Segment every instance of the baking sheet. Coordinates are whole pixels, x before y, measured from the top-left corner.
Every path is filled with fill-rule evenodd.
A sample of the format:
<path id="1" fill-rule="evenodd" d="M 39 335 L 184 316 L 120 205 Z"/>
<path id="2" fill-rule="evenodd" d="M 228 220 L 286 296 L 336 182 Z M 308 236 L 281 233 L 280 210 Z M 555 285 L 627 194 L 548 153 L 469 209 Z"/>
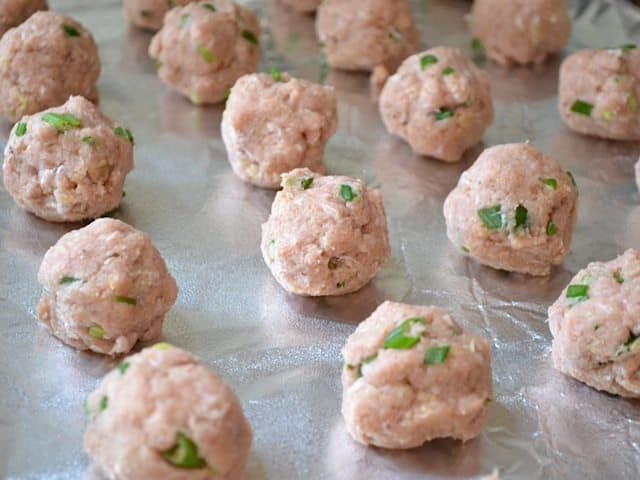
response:
<path id="1" fill-rule="evenodd" d="M 506 479 L 637 479 L 640 468 L 640 405 L 591 390 L 551 369 L 546 310 L 575 272 L 594 259 L 608 259 L 637 244 L 640 233 L 640 198 L 633 181 L 633 163 L 640 153 L 639 144 L 609 142 L 573 135 L 562 126 L 556 108 L 557 58 L 540 70 L 518 69 L 508 71 L 486 63 L 493 85 L 497 118 L 485 137 L 485 145 L 528 140 L 575 173 L 580 189 L 579 220 L 570 256 L 549 278 L 534 278 L 490 270 L 460 255 L 446 239 L 441 203 L 482 148 L 469 152 L 461 164 L 449 165 L 413 156 L 405 144 L 386 135 L 375 106 L 369 102 L 367 76 L 331 73 L 326 80 L 338 90 L 340 129 L 327 148 L 328 172 L 357 176 L 383 191 L 391 235 L 393 256 L 374 282 L 359 292 L 340 298 L 300 298 L 285 293 L 271 276 L 259 253 L 260 225 L 269 213 L 273 193 L 245 185 L 231 173 L 219 133 L 221 108 L 195 108 L 160 84 L 146 51 L 151 35 L 130 28 L 122 17 L 118 0 L 51 0 L 52 7 L 74 16 L 92 31 L 99 44 L 103 68 L 100 87 L 104 112 L 131 128 L 136 136 L 136 170 L 127 178 L 126 195 L 119 218 L 150 234 L 179 283 L 181 293 L 164 326 L 165 340 L 194 352 L 230 384 L 240 397 L 255 434 L 247 479 L 399 479 L 474 478 L 498 468 Z M 341 346 L 357 324 L 385 299 L 446 307 L 466 329 L 486 336 L 492 341 L 495 390 L 488 427 L 478 439 L 464 444 L 444 439 L 405 453 L 360 447 L 347 437 L 340 415 Z M 21 211 L 0 186 L 0 477 L 15 479 L 98 479 L 82 449 L 84 398 L 116 362 L 95 354 L 75 352 L 48 334 L 35 320 L 34 309 L 41 292 L 35 278 L 42 255 L 62 234 L 79 225 L 52 225 Z M 316 80 L 323 72 L 311 17 L 292 15 L 272 0 L 243 1 L 262 16 L 263 71 L 273 66 Z M 579 48 L 621 44 L 640 39 L 637 19 L 612 2 L 570 1 L 575 23 L 569 53 Z M 464 18 L 471 2 L 460 0 L 417 0 L 412 3 L 425 45 L 450 44 L 471 51 Z M 3 143 L 10 127 L 2 126 Z"/>

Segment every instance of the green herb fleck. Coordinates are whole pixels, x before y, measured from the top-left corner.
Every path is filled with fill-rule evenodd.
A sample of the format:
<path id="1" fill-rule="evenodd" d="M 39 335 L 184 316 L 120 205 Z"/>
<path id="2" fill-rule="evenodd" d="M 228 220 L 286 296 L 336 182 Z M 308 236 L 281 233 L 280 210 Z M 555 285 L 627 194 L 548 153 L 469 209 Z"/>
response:
<path id="1" fill-rule="evenodd" d="M 516 207 L 515 214 L 515 230 L 529 227 L 528 226 L 528 209 L 520 204 Z"/>
<path id="2" fill-rule="evenodd" d="M 464 246 L 461 247 L 461 248 L 463 252 L 468 253 L 470 253 L 470 249 L 468 247 Z"/>
<path id="3" fill-rule="evenodd" d="M 377 354 L 374 354 L 364 359 L 357 369 L 357 378 L 359 378 L 363 376 L 363 374 L 362 370 L 363 366 L 371 363 L 377 358 Z"/>
<path id="4" fill-rule="evenodd" d="M 300 181 L 302 189 L 305 190 L 310 188 L 313 182 L 314 178 L 312 177 L 308 177 L 301 179 L 301 181 Z"/>
<path id="5" fill-rule="evenodd" d="M 455 73 L 455 70 L 451 67 L 447 67 L 442 71 L 442 75 L 445 76 L 449 76 Z"/>
<path id="6" fill-rule="evenodd" d="M 358 197 L 358 195 L 351 186 L 346 184 L 342 184 L 340 187 L 339 194 L 342 199 L 346 202 L 351 202 Z"/>
<path id="7" fill-rule="evenodd" d="M 610 122 L 613 118 L 613 112 L 609 110 L 604 110 L 602 113 L 602 117 L 605 121 Z"/>
<path id="8" fill-rule="evenodd" d="M 60 279 L 59 284 L 62 285 L 68 284 L 80 281 L 80 279 L 75 277 L 69 276 L 64 276 Z"/>
<path id="9" fill-rule="evenodd" d="M 52 126 L 56 129 L 58 133 L 63 133 L 69 130 L 76 128 L 81 128 L 82 124 L 81 120 L 74 116 L 70 114 L 60 114 L 49 112 L 42 115 L 42 120 L 46 123 Z"/>
<path id="10" fill-rule="evenodd" d="M 180 29 L 184 29 L 187 25 L 189 21 L 190 17 L 190 15 L 185 13 L 181 16 L 180 25 Z"/>
<path id="11" fill-rule="evenodd" d="M 475 57 L 479 59 L 484 59 L 486 52 L 485 54 L 485 49 L 482 43 L 479 39 L 475 38 L 471 40 L 470 45 L 472 51 Z"/>
<path id="12" fill-rule="evenodd" d="M 114 297 L 116 302 L 133 306 L 137 305 L 137 299 L 125 296 L 123 296 L 117 295 Z"/>
<path id="13" fill-rule="evenodd" d="M 624 283 L 624 279 L 621 274 L 620 271 L 616 271 L 613 275 L 613 276 L 617 283 L 622 284 Z"/>
<path id="14" fill-rule="evenodd" d="M 557 190 L 557 181 L 555 178 L 549 177 L 547 178 L 540 178 L 540 181 L 545 185 L 549 187 L 553 190 Z"/>
<path id="15" fill-rule="evenodd" d="M 629 347 L 639 338 L 640 338 L 640 335 L 636 335 L 632 332 L 630 332 L 628 340 L 624 343 L 624 346 Z"/>
<path id="16" fill-rule="evenodd" d="M 552 236 L 556 235 L 558 230 L 556 225 L 555 225 L 551 219 L 550 219 L 547 224 L 546 229 L 546 233 L 548 236 Z"/>
<path id="17" fill-rule="evenodd" d="M 105 411 L 108 407 L 108 397 L 106 396 L 102 396 L 100 400 L 99 407 L 99 411 L 101 412 Z"/>
<path id="18" fill-rule="evenodd" d="M 97 339 L 102 339 L 106 333 L 103 327 L 99 326 L 100 325 L 97 325 L 90 327 L 88 332 L 91 337 Z"/>
<path id="19" fill-rule="evenodd" d="M 80 35 L 79 31 L 73 26 L 67 24 L 63 24 L 62 27 L 64 31 L 68 37 L 79 37 Z"/>
<path id="20" fill-rule="evenodd" d="M 178 468 L 187 469 L 200 469 L 206 467 L 206 461 L 199 456 L 197 445 L 188 437 L 184 434 L 180 432 L 176 432 L 175 443 L 169 450 L 162 452 L 162 457 L 170 464 Z"/>
<path id="21" fill-rule="evenodd" d="M 625 53 L 635 49 L 638 47 L 634 44 L 625 44 L 623 45 L 622 45 L 618 48 L 621 50 Z"/>
<path id="22" fill-rule="evenodd" d="M 243 30 L 242 33 L 242 37 L 249 42 L 257 46 L 259 42 L 254 33 L 248 30 Z"/>
<path id="23" fill-rule="evenodd" d="M 428 67 L 437 63 L 438 63 L 438 59 L 436 56 L 432 55 L 425 55 L 420 58 L 420 66 L 423 71 L 427 69 Z"/>
<path id="24" fill-rule="evenodd" d="M 581 100 L 576 100 L 571 107 L 571 112 L 586 116 L 591 116 L 592 111 L 594 107 L 593 104 L 588 103 Z"/>
<path id="25" fill-rule="evenodd" d="M 631 93 L 628 96 L 627 101 L 627 105 L 630 110 L 634 113 L 637 111 L 638 107 L 638 100 L 635 94 Z"/>
<path id="26" fill-rule="evenodd" d="M 127 128 L 124 128 L 119 126 L 114 129 L 114 132 L 117 136 L 127 140 L 134 145 L 135 141 L 131 131 Z"/>
<path id="27" fill-rule="evenodd" d="M 413 317 L 407 319 L 389 333 L 382 347 L 386 349 L 406 350 L 412 348 L 420 341 L 425 329 L 425 317 Z"/>
<path id="28" fill-rule="evenodd" d="M 448 356 L 450 350 L 450 346 L 444 345 L 445 346 L 432 347 L 427 350 L 424 355 L 424 363 L 428 365 L 432 365 L 441 364 L 445 362 Z"/>
<path id="29" fill-rule="evenodd" d="M 126 361 L 124 361 L 117 366 L 117 370 L 121 373 L 120 374 L 124 375 L 130 366 L 130 362 Z"/>
<path id="30" fill-rule="evenodd" d="M 454 115 L 454 111 L 446 107 L 442 107 L 442 108 L 434 112 L 435 117 L 436 121 L 440 121 L 448 119 L 453 117 Z"/>
<path id="31" fill-rule="evenodd" d="M 566 298 L 571 299 L 577 302 L 580 302 L 588 299 L 589 286 L 584 284 L 575 284 L 568 286 L 566 294 Z"/>
<path id="32" fill-rule="evenodd" d="M 489 230 L 495 230 L 503 228 L 503 220 L 502 216 L 501 205 L 497 205 L 489 207 L 483 208 L 477 211 L 478 216 L 482 222 L 485 227 Z"/>
<path id="33" fill-rule="evenodd" d="M 601 326 L 602 325 L 596 324 L 594 327 L 594 331 L 597 331 Z"/>
<path id="34" fill-rule="evenodd" d="M 214 5 L 210 3 L 208 3 L 201 6 L 204 6 L 202 7 L 209 10 L 213 12 L 216 12 L 216 9 Z"/>
<path id="35" fill-rule="evenodd" d="M 276 68 L 274 67 L 272 67 L 270 71 L 270 73 L 274 81 L 278 82 L 282 82 L 283 80 L 281 72 Z"/>
<path id="36" fill-rule="evenodd" d="M 17 137 L 21 137 L 25 135 L 27 131 L 27 124 L 23 122 L 19 122 L 21 123 L 18 123 L 15 131 Z"/>
<path id="37" fill-rule="evenodd" d="M 169 350 L 173 348 L 173 345 L 170 344 L 166 342 L 161 342 L 153 345 L 152 348 L 157 350 L 164 351 Z"/>
<path id="38" fill-rule="evenodd" d="M 203 45 L 198 45 L 197 49 L 198 53 L 203 60 L 208 64 L 212 64 L 214 62 L 215 58 L 214 54 L 208 49 Z"/>
<path id="39" fill-rule="evenodd" d="M 566 174 L 570 177 L 571 183 L 572 181 L 573 186 L 577 187 L 577 184 L 574 176 L 571 171 L 566 171 Z"/>
<path id="40" fill-rule="evenodd" d="M 95 146 L 97 142 L 95 138 L 91 136 L 86 136 L 82 138 L 82 142 L 89 145 L 93 147 L 95 147 Z"/>

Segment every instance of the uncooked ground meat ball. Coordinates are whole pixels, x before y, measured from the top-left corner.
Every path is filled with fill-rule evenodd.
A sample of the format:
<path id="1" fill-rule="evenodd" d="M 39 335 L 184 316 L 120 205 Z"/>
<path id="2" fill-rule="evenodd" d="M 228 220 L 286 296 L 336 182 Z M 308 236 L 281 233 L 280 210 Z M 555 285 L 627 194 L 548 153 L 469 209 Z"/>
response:
<path id="1" fill-rule="evenodd" d="M 285 5 L 293 10 L 303 13 L 310 13 L 315 12 L 318 7 L 323 0 L 279 0 Z"/>
<path id="2" fill-rule="evenodd" d="M 97 220 L 85 227 L 66 234 L 46 253 L 39 270 L 38 279 L 44 289 L 37 311 L 38 317 L 52 333 L 64 342 L 80 350 L 89 349 L 96 352 L 112 355 L 128 353 L 138 340 L 145 342 L 152 341 L 160 337 L 165 314 L 176 300 L 177 290 L 175 281 L 169 273 L 161 256 L 147 235 L 118 220 L 105 218 Z"/>
<path id="3" fill-rule="evenodd" d="M 385 66 L 393 72 L 405 58 L 418 50 L 420 38 L 413 19 L 410 6 L 407 0 L 324 0 L 319 5 L 317 14 L 316 27 L 319 38 L 324 45 L 324 50 L 329 65 L 336 69 L 370 71 L 381 64 Z"/>
<path id="4" fill-rule="evenodd" d="M 639 159 L 635 166 L 635 172 L 636 186 L 637 184 L 639 191 L 640 189 L 640 161 Z"/>
<path id="5" fill-rule="evenodd" d="M 41 10 L 48 10 L 47 0 L 5 0 L 0 3 L 0 37 L 9 29 L 19 25 L 30 17 L 34 12 Z"/>
<path id="6" fill-rule="evenodd" d="M 363 444 L 393 449 L 404 449 L 416 447 L 436 438 L 451 437 L 465 441 L 475 437 L 481 432 L 487 417 L 487 404 L 492 395 L 492 382 L 490 348 L 486 340 L 465 333 L 444 310 L 429 306 L 415 306 L 387 301 L 378 307 L 356 330 L 348 339 L 342 351 L 345 362 L 342 378 L 343 392 L 342 411 L 348 431 L 354 439 Z"/>
<path id="7" fill-rule="evenodd" d="M 5 187 L 19 205 L 38 216 L 47 220 L 56 222 L 75 221 L 97 217 L 114 209 L 120 204 L 126 175 L 133 169 L 133 138 L 129 130 L 116 125 L 84 97 L 71 97 L 64 105 L 25 117 L 14 126 L 6 147 L 3 167 Z"/>
<path id="8" fill-rule="evenodd" d="M 475 0 L 471 16 L 471 30 L 473 35 L 482 42 L 488 56 L 495 61 L 506 66 L 513 64 L 541 64 L 551 55 L 561 50 L 568 42 L 572 30 L 565 0 Z"/>
<path id="9" fill-rule="evenodd" d="M 448 47 L 437 47 L 407 58 L 396 73 L 386 81 L 379 100 L 379 105 L 382 118 L 388 131 L 406 140 L 417 154 L 431 156 L 447 162 L 459 161 L 465 150 L 478 143 L 493 120 L 494 113 L 491 96 L 491 88 L 488 75 L 479 69 L 457 49 Z"/>
<path id="10" fill-rule="evenodd" d="M 248 182 L 264 188 L 279 188 L 281 175 L 299 167 L 307 167 L 317 173 L 324 173 L 323 157 L 325 145 L 337 128 L 337 111 L 336 98 L 333 88 L 323 86 L 274 71 L 273 75 L 263 74 L 253 74 L 241 77 L 235 84 L 228 99 L 222 120 L 222 136 L 232 168 L 239 177 Z"/>
<path id="11" fill-rule="evenodd" d="M 158 75 L 164 83 L 186 96 L 195 104 L 211 104 L 223 101 L 228 95 L 230 89 L 239 77 L 256 71 L 260 58 L 260 50 L 258 42 L 260 35 L 260 27 L 257 17 L 247 9 L 236 5 L 229 0 L 212 0 L 191 3 L 183 7 L 174 8 L 166 15 L 162 29 L 153 37 L 148 53 L 158 62 Z"/>
<path id="12" fill-rule="evenodd" d="M 287 290 L 296 294 L 314 296 L 346 294 L 358 290 L 371 280 L 386 261 L 390 254 L 386 218 L 380 192 L 368 189 L 360 180 L 348 177 L 318 175 L 307 169 L 296 169 L 282 176 L 283 190 L 277 193 L 269 219 L 263 224 L 261 248 L 265 262 L 278 282 Z"/>
<path id="13" fill-rule="evenodd" d="M 579 380 L 596 389 L 631 398 L 640 398 L 640 251 L 630 249 L 618 258 L 605 263 L 593 262 L 575 276 L 556 302 L 549 309 L 549 326 L 553 335 L 552 356 L 555 367 L 562 372 Z"/>
<path id="14" fill-rule="evenodd" d="M 84 438 L 84 448 L 95 464 L 109 479 L 126 480 L 156 479 L 169 480 L 238 480 L 244 478 L 244 471 L 252 440 L 252 432 L 244 416 L 240 403 L 230 388 L 189 353 L 162 342 L 127 358 L 112 371 L 106 375 L 97 389 L 88 396 L 85 407 L 88 424 Z"/>
<path id="15" fill-rule="evenodd" d="M 447 228 L 447 235 L 453 244 L 479 262 L 498 269 L 535 275 L 548 275 L 553 265 L 561 264 L 571 245 L 571 240 L 577 217 L 577 189 L 569 172 L 565 172 L 555 160 L 541 153 L 528 144 L 508 144 L 486 149 L 469 169 L 462 174 L 458 184 L 444 202 L 444 212 Z"/>
<path id="16" fill-rule="evenodd" d="M 136 26 L 145 29 L 155 31 L 159 30 L 162 26 L 165 14 L 173 7 L 185 5 L 193 0 L 123 0 L 123 6 L 124 14 L 131 23 Z"/>
<path id="17" fill-rule="evenodd" d="M 27 114 L 31 114 L 63 103 L 72 95 L 84 96 L 95 103 L 99 98 L 96 84 L 100 74 L 100 62 L 97 48 L 92 35 L 74 20 L 56 12 L 41 11 L 34 14 L 18 27 L 7 32 L 0 41 L 0 113 L 14 121 Z"/>
<path id="18" fill-rule="evenodd" d="M 563 61 L 560 71 L 559 86 L 559 109 L 564 122 L 571 129 L 579 133 L 617 140 L 640 140 L 640 115 L 638 111 L 640 94 L 640 50 L 627 45 L 620 48 L 605 50 L 584 50 L 574 53 Z"/>

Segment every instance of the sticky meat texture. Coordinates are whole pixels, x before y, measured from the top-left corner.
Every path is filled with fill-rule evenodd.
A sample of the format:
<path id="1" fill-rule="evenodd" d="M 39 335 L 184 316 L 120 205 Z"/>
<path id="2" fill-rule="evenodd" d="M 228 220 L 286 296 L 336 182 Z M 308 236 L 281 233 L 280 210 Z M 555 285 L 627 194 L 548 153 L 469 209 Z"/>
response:
<path id="1" fill-rule="evenodd" d="M 182 6 L 187 4 L 194 0 L 123 0 L 123 9 L 125 17 L 135 26 L 146 30 L 155 31 L 159 30 L 162 26 L 165 14 L 171 9 L 177 6 Z"/>
<path id="2" fill-rule="evenodd" d="M 34 13 L 41 10 L 48 10 L 47 0 L 5 0 L 0 3 L 0 37 L 11 28 L 19 25 L 30 17 Z"/>
<path id="3" fill-rule="evenodd" d="M 571 174 L 564 171 L 556 161 L 538 151 L 528 144 L 507 144 L 486 149 L 469 169 L 462 174 L 458 184 L 450 193 L 444 203 L 444 215 L 446 222 L 448 238 L 457 248 L 482 264 L 498 269 L 541 276 L 549 274 L 552 266 L 561 264 L 570 248 L 573 231 L 576 223 L 578 193 Z"/>
<path id="4" fill-rule="evenodd" d="M 105 218 L 97 220 L 85 227 L 65 234 L 45 255 L 38 273 L 38 281 L 43 285 L 43 292 L 36 312 L 39 319 L 60 340 L 77 349 L 112 355 L 128 353 L 138 341 L 147 342 L 155 340 L 160 336 L 165 315 L 177 298 L 177 287 L 160 254 L 147 235 L 118 220 Z"/>
<path id="5" fill-rule="evenodd" d="M 337 128 L 337 109 L 336 98 L 333 88 L 319 85 L 305 80 L 293 78 L 286 73 L 274 75 L 262 74 L 252 74 L 241 77 L 234 85 L 224 111 L 221 128 L 222 136 L 232 168 L 239 177 L 248 182 L 264 188 L 280 188 L 281 175 L 299 167 L 306 167 L 317 173 L 325 173 L 323 160 L 325 145 Z"/>

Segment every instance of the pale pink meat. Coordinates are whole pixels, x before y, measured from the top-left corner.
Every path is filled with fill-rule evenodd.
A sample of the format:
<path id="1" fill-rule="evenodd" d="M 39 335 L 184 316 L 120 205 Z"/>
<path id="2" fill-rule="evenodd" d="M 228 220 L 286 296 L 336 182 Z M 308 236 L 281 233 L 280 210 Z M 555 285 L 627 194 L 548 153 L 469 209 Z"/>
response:
<path id="1" fill-rule="evenodd" d="M 608 139 L 634 141 L 640 140 L 640 114 L 639 110 L 640 86 L 640 49 L 624 47 L 606 50 L 581 50 L 567 57 L 561 64 L 559 82 L 559 109 L 564 123 L 571 129 L 579 133 Z"/>
<path id="2" fill-rule="evenodd" d="M 88 424 L 84 435 L 84 448 L 95 464 L 110 480 L 242 480 L 252 441 L 252 431 L 244 416 L 240 402 L 229 387 L 213 372 L 197 361 L 191 354 L 162 342 L 127 358 L 116 368 L 106 375 L 97 389 L 88 396 L 85 406 Z M 194 447 L 196 465 L 189 469 L 180 468 L 166 460 L 164 454 L 176 446 L 178 435 L 191 442 Z"/>
<path id="3" fill-rule="evenodd" d="M 553 336 L 552 355 L 554 366 L 562 372 L 594 388 L 625 397 L 640 398 L 640 252 L 630 248 L 621 256 L 608 262 L 593 262 L 576 274 L 559 298 L 549 309 L 549 326 Z"/>
<path id="4" fill-rule="evenodd" d="M 471 16 L 471 29 L 473 36 L 481 41 L 488 56 L 495 61 L 506 66 L 514 65 L 541 64 L 551 55 L 562 50 L 569 40 L 571 32 L 571 24 L 565 0 L 475 0 Z"/>
<path id="5" fill-rule="evenodd" d="M 343 394 L 342 413 L 351 436 L 360 443 L 391 449 L 404 449 L 417 447 L 436 438 L 450 437 L 465 441 L 480 435 L 487 418 L 487 405 L 492 396 L 491 350 L 488 343 L 482 338 L 465 333 L 444 309 L 428 306 L 415 306 L 387 301 L 378 307 L 350 336 L 342 350 L 345 366 L 342 375 Z M 403 336 L 415 338 L 413 346 L 401 349 L 386 344 L 391 333 L 403 324 L 407 326 Z"/>
<path id="6" fill-rule="evenodd" d="M 48 9 L 47 0 L 4 0 L 0 2 L 0 37 L 11 28 L 19 25 L 30 17 L 34 12 Z"/>
<path id="7" fill-rule="evenodd" d="M 260 59 L 260 27 L 258 19 L 251 11 L 228 0 L 194 1 L 182 7 L 176 7 L 169 11 L 165 17 L 163 27 L 152 39 L 149 49 L 149 55 L 157 61 L 159 78 L 167 85 L 188 98 L 195 104 L 214 104 L 223 101 L 238 78 L 245 74 L 256 72 Z"/>
<path id="8" fill-rule="evenodd" d="M 223 115 L 221 129 L 229 160 L 235 173 L 245 181 L 264 188 L 280 188 L 281 175 L 299 167 L 306 167 L 317 173 L 324 173 L 324 146 L 337 129 L 337 110 L 336 97 L 332 87 L 318 85 L 308 81 L 291 77 L 284 72 L 278 81 L 268 74 L 252 74 L 241 77 L 233 87 Z"/>
<path id="9" fill-rule="evenodd" d="M 458 184 L 445 200 L 444 209 L 448 237 L 455 246 L 482 264 L 503 270 L 538 275 L 549 275 L 552 266 L 561 264 L 570 248 L 573 231 L 576 225 L 578 192 L 571 175 L 563 170 L 555 160 L 543 154 L 528 144 L 509 144 L 487 148 L 469 169 L 462 174 Z"/>
<path id="10" fill-rule="evenodd" d="M 329 65 L 336 69 L 366 71 L 370 71 L 382 64 L 391 71 L 395 70 L 404 59 L 419 50 L 420 36 L 416 28 L 408 0 L 323 0 L 318 7 L 316 22 L 316 29 Z"/>
<path id="11" fill-rule="evenodd" d="M 262 240 L 261 247 L 264 260 L 278 282 L 287 290 L 295 294 L 312 296 L 341 295 L 359 290 L 373 278 L 389 257 L 390 251 L 386 218 L 380 191 L 369 189 L 359 180 L 350 177 L 330 176 L 321 176 L 307 169 L 296 169 L 282 176 L 283 190 L 276 194 L 269 219 L 262 226 Z"/>
<path id="12" fill-rule="evenodd" d="M 157 31 L 162 27 L 164 16 L 169 10 L 177 6 L 182 6 L 194 0 L 123 0 L 123 9 L 125 17 L 135 26 L 146 30 Z"/>
<path id="13" fill-rule="evenodd" d="M 160 336 L 165 315 L 176 300 L 178 290 L 175 281 L 168 271 L 163 259 L 147 235 L 118 220 L 105 218 L 96 220 L 86 227 L 66 233 L 46 254 L 39 269 L 38 278 L 44 289 L 37 310 L 38 317 L 51 332 L 62 341 L 79 350 L 89 350 L 110 355 L 128 353 L 138 341 L 147 342 L 155 340 Z"/>
<path id="14" fill-rule="evenodd" d="M 83 96 L 95 103 L 98 101 L 98 92 L 96 84 L 100 74 L 100 62 L 97 47 L 91 34 L 76 21 L 59 13 L 50 11 L 38 11 L 19 26 L 7 32 L 0 40 L 0 114 L 15 122 L 20 117 L 62 104 L 72 95 Z"/>
<path id="15" fill-rule="evenodd" d="M 436 47 L 406 59 L 395 74 L 386 81 L 379 99 L 379 106 L 382 119 L 388 131 L 406 140 L 416 154 L 430 156 L 446 162 L 458 162 L 466 150 L 478 143 L 494 118 L 490 81 L 488 75 L 479 69 L 457 49 L 449 47 Z"/>
<path id="16" fill-rule="evenodd" d="M 636 186 L 637 184 L 639 191 L 640 189 L 640 159 L 636 162 L 635 167 L 635 174 Z"/>
<path id="17" fill-rule="evenodd" d="M 67 222 L 95 218 L 115 209 L 121 203 L 126 175 L 133 169 L 133 140 L 124 127 L 117 126 L 89 101 L 82 97 L 71 97 L 65 104 L 21 119 L 13 128 L 4 152 L 3 177 L 6 189 L 21 207 L 48 221 Z M 58 128 L 45 120 L 52 114 L 72 116 L 79 124 Z"/>

